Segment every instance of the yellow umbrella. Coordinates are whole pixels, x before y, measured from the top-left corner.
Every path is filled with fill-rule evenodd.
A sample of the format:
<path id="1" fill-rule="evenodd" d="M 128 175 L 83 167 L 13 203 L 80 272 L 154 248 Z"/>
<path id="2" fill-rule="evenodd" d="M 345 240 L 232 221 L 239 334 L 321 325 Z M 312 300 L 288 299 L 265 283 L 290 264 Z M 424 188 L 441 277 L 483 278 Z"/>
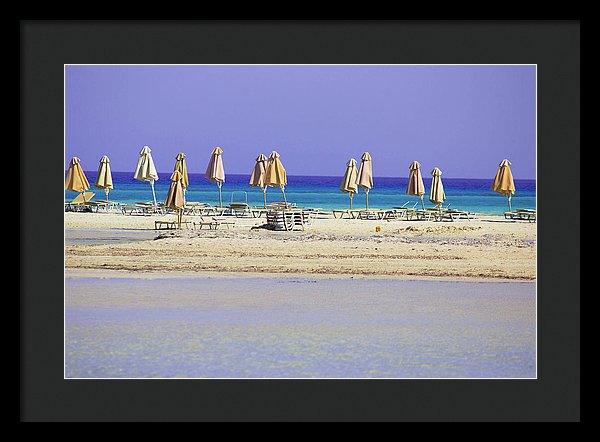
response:
<path id="1" fill-rule="evenodd" d="M 176 161 L 174 169 L 175 170 L 180 172 L 182 176 L 183 197 L 185 203 L 185 197 L 187 188 L 189 184 L 187 168 L 185 159 L 186 155 L 183 153 L 179 153 L 176 157 Z"/>
<path id="2" fill-rule="evenodd" d="M 444 202 L 446 198 L 441 178 L 442 173 L 440 169 L 436 167 L 431 171 L 432 179 L 430 193 L 430 201 L 438 206 L 439 209 L 441 206 Z"/>
<path id="3" fill-rule="evenodd" d="M 425 190 L 421 173 L 420 168 L 420 163 L 414 160 L 409 167 L 410 172 L 406 194 L 414 196 L 419 196 L 422 204 L 422 208 L 424 209 L 423 196 L 425 194 Z"/>
<path id="4" fill-rule="evenodd" d="M 153 197 L 155 207 L 157 205 L 155 192 L 154 187 L 154 181 L 159 179 L 151 154 L 151 150 L 148 146 L 144 146 L 140 152 L 138 161 L 134 175 L 134 178 L 140 181 L 145 182 L 149 182 L 151 186 Z"/>
<path id="5" fill-rule="evenodd" d="M 509 211 L 511 211 L 511 197 L 515 192 L 515 187 L 513 178 L 512 173 L 510 169 L 511 162 L 505 158 L 499 165 L 499 168 L 492 184 L 491 189 L 496 192 L 507 196 Z"/>
<path id="6" fill-rule="evenodd" d="M 256 159 L 256 163 L 251 175 L 249 183 L 251 187 L 259 187 L 262 189 L 264 198 L 264 207 L 266 207 L 266 194 L 267 186 L 265 182 L 265 178 L 267 158 L 264 154 L 260 154 Z"/>
<path id="7" fill-rule="evenodd" d="M 90 185 L 86 177 L 80 164 L 80 160 L 78 157 L 74 157 L 71 159 L 65 182 L 65 190 L 80 192 L 82 195 L 83 200 L 85 203 L 85 190 L 89 190 Z"/>
<path id="8" fill-rule="evenodd" d="M 109 191 L 113 188 L 113 184 L 111 171 L 109 162 L 110 162 L 109 158 L 105 155 L 101 157 L 96 179 L 94 186 L 97 188 L 105 190 L 106 197 L 106 201 L 110 200 L 109 199 Z"/>
<path id="9" fill-rule="evenodd" d="M 349 194 L 350 205 L 350 209 L 352 209 L 352 199 L 354 194 L 358 192 L 358 186 L 356 182 L 357 181 L 358 173 L 356 166 L 356 160 L 353 158 L 351 158 L 346 165 L 346 171 L 340 185 L 340 189 L 341 191 Z"/>
<path id="10" fill-rule="evenodd" d="M 372 159 L 369 153 L 365 152 L 361 158 L 361 162 L 356 181 L 357 185 L 365 189 L 366 195 L 366 207 L 368 210 L 368 198 L 369 190 L 372 189 L 373 185 Z"/>
<path id="11" fill-rule="evenodd" d="M 171 176 L 171 182 L 167 196 L 165 202 L 166 207 L 177 211 L 179 228 L 181 228 L 182 217 L 183 213 L 183 209 L 185 204 L 183 196 L 183 174 L 176 169 Z"/>
<path id="12" fill-rule="evenodd" d="M 266 167 L 265 176 L 265 184 L 272 186 L 279 186 L 282 192 L 285 206 L 287 207 L 287 202 L 285 194 L 285 186 L 287 183 L 287 178 L 285 169 L 282 164 L 280 159 L 280 155 L 276 151 L 272 151 L 268 158 L 268 162 Z"/>
<path id="13" fill-rule="evenodd" d="M 223 165 L 222 154 L 223 150 L 219 147 L 215 147 L 211 153 L 211 157 L 205 174 L 205 177 L 211 181 L 217 183 L 219 191 L 219 195 L 220 207 L 222 207 L 222 197 L 221 188 L 222 184 L 225 180 L 225 174 Z"/>

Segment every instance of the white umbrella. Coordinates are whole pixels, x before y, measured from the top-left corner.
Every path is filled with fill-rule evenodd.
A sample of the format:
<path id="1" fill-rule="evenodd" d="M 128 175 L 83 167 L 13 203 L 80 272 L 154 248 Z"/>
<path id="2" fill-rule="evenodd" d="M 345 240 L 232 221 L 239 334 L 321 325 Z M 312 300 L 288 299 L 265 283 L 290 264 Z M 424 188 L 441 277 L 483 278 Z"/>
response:
<path id="1" fill-rule="evenodd" d="M 351 158 L 346 165 L 346 171 L 340 185 L 340 189 L 341 191 L 349 194 L 350 204 L 350 209 L 352 209 L 352 199 L 355 193 L 358 193 L 358 186 L 356 182 L 357 181 L 358 173 L 356 166 L 356 160 L 353 158 Z"/>
<path id="2" fill-rule="evenodd" d="M 365 189 L 366 197 L 366 207 L 368 210 L 368 195 L 371 188 L 372 190 L 373 184 L 372 159 L 369 152 L 365 152 L 361 158 L 361 162 L 356 181 L 357 185 Z"/>
<path id="3" fill-rule="evenodd" d="M 96 179 L 95 183 L 95 187 L 101 189 L 105 190 L 106 197 L 106 201 L 110 200 L 109 199 L 109 191 L 113 188 L 113 184 L 111 171 L 109 162 L 110 162 L 109 158 L 105 155 L 101 157 Z"/>
<path id="4" fill-rule="evenodd" d="M 216 147 L 212 150 L 211 155 L 207 169 L 205 173 L 205 178 L 213 182 L 217 183 L 219 191 L 219 195 L 220 207 L 222 207 L 222 196 L 221 189 L 222 185 L 225 180 L 225 175 L 222 157 L 223 150 L 219 147 Z"/>
<path id="5" fill-rule="evenodd" d="M 151 150 L 148 146 L 144 146 L 140 152 L 140 154 L 137 165 L 134 175 L 134 178 L 140 181 L 150 183 L 153 195 L 154 205 L 157 205 L 155 192 L 154 187 L 154 181 L 159 179 L 151 154 Z"/>

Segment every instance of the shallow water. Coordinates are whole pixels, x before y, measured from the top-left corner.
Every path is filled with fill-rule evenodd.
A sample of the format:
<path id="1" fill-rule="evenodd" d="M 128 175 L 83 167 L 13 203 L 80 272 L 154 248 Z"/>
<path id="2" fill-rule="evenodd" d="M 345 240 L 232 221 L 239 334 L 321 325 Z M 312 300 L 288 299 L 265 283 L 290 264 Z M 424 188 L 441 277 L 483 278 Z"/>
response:
<path id="1" fill-rule="evenodd" d="M 102 230 L 96 229 L 66 229 L 64 234 L 65 246 L 80 245 L 95 245 L 118 244 L 128 243 L 153 239 L 157 237 L 157 232 L 153 230 L 143 229 L 106 229 Z"/>
<path id="2" fill-rule="evenodd" d="M 495 283 L 309 279 L 299 278 L 181 278 L 131 279 L 74 278 L 65 280 L 65 377 L 105 377 L 312 378 L 455 378 L 536 377 L 535 283 Z"/>

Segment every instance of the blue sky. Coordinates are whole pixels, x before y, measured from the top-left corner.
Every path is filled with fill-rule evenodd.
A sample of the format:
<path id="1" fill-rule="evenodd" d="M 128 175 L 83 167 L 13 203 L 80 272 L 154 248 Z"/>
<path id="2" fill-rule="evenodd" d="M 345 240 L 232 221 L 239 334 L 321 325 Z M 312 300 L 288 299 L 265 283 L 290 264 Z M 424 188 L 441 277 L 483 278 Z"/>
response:
<path id="1" fill-rule="evenodd" d="M 408 176 L 408 165 L 416 159 L 426 171 L 439 167 L 447 178 L 493 178 L 501 159 L 509 158 L 515 178 L 536 178 L 536 66 L 464 66 L 346 65 L 310 66 L 285 65 L 157 66 L 135 65 L 84 66 L 70 65 L 65 67 L 65 170 L 72 155 L 79 157 L 85 170 L 96 170 L 101 155 L 109 155 L 113 171 L 134 171 L 140 148 L 150 145 L 158 171 L 172 171 L 177 153 L 186 153 L 189 173 L 203 173 L 215 145 L 222 148 L 226 174 L 250 174 L 257 155 L 277 150 L 289 175 L 342 176 L 349 158 L 359 159 L 365 150 L 372 154 L 374 176 Z"/>

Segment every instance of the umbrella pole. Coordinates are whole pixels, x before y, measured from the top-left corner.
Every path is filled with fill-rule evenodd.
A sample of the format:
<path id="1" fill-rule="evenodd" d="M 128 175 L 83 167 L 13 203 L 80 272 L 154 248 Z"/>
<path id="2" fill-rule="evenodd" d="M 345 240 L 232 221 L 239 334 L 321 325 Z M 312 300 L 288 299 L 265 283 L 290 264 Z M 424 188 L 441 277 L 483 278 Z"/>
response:
<path id="1" fill-rule="evenodd" d="M 369 189 L 366 189 L 366 209 L 368 209 L 368 199 Z"/>
<path id="2" fill-rule="evenodd" d="M 280 187 L 283 195 L 285 207 L 287 208 L 287 202 L 285 193 L 284 188 L 284 187 L 282 184 Z"/>
<path id="3" fill-rule="evenodd" d="M 353 196 L 353 192 L 349 192 L 350 209 L 351 211 L 352 209 L 352 204 Z"/>
<path id="4" fill-rule="evenodd" d="M 511 196 L 509 193 L 507 196 L 509 211 L 510 212 L 512 211 L 511 206 Z"/>
<path id="5" fill-rule="evenodd" d="M 178 211 L 178 226 L 181 231 L 182 217 L 183 211 L 184 210 L 180 209 Z"/>
<path id="6" fill-rule="evenodd" d="M 109 200 L 109 190 L 107 187 L 105 190 L 106 200 L 107 203 Z"/>
<path id="7" fill-rule="evenodd" d="M 222 184 L 219 180 L 217 183 L 218 184 L 219 194 L 219 206 L 222 207 L 222 193 L 221 188 Z"/>
<path id="8" fill-rule="evenodd" d="M 266 194 L 266 190 L 267 190 L 266 186 L 261 190 L 263 190 L 264 204 L 265 209 L 267 205 Z"/>
<path id="9" fill-rule="evenodd" d="M 183 200 L 185 206 L 186 200 L 186 192 L 187 190 L 184 186 L 183 191 Z"/>
<path id="10" fill-rule="evenodd" d="M 423 211 L 425 209 L 424 206 L 423 196 L 421 195 L 420 197 Z"/>
<path id="11" fill-rule="evenodd" d="M 155 193 L 154 184 L 154 180 L 151 180 L 150 183 L 153 195 L 154 205 L 155 206 L 157 206 L 156 196 Z"/>

